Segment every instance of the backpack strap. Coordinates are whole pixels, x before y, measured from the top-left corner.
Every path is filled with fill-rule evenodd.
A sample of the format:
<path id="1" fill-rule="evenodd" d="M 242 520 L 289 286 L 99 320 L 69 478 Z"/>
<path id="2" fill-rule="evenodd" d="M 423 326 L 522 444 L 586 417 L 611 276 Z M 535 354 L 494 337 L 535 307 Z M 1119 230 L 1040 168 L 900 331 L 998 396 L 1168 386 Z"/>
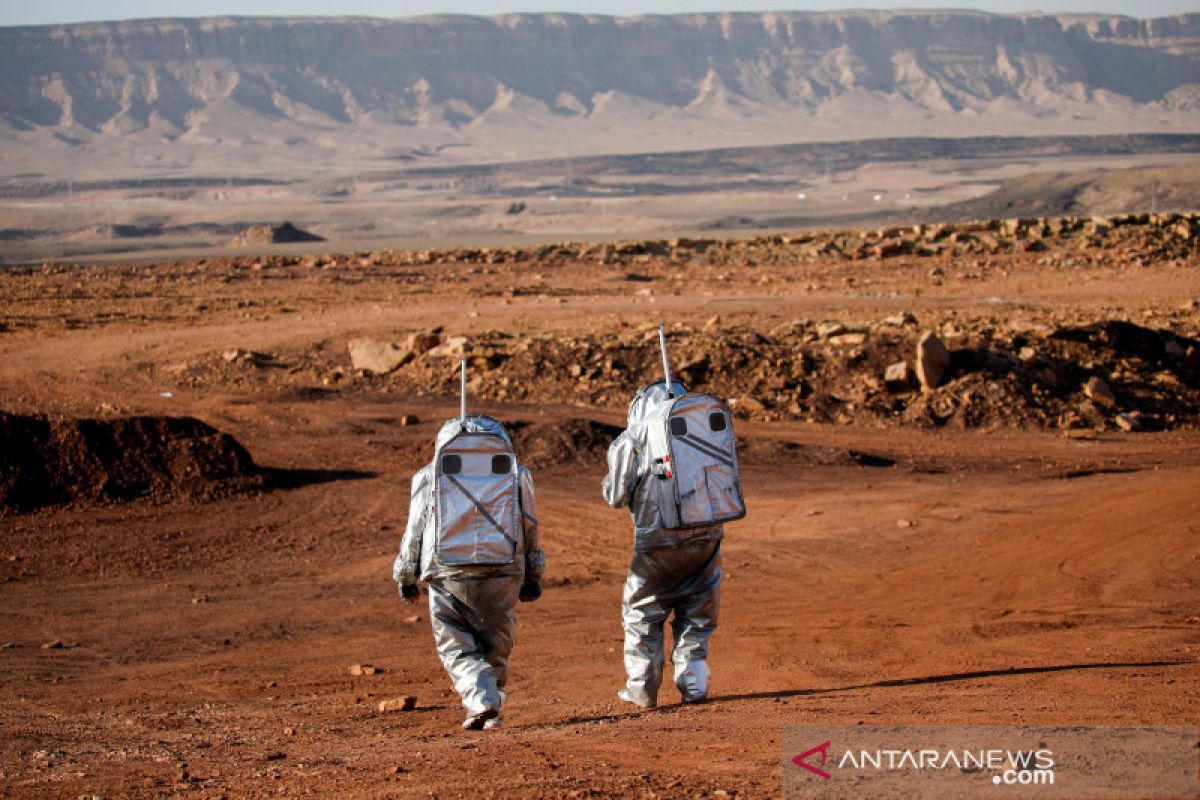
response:
<path id="1" fill-rule="evenodd" d="M 446 474 L 445 477 L 464 495 L 468 498 L 483 517 L 501 533 L 504 538 L 512 544 L 516 546 L 517 540 L 509 535 L 509 534 L 494 518 L 487 510 L 469 491 L 459 480 L 452 475 Z"/>

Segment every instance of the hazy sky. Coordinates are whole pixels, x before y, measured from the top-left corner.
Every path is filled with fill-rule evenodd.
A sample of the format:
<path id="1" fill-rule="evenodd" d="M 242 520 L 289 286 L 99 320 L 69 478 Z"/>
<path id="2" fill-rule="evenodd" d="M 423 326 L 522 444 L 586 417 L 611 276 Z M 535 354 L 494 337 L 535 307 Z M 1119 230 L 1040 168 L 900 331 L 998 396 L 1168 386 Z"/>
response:
<path id="1" fill-rule="evenodd" d="M 386 17 L 400 17 L 439 13 L 494 15 L 517 11 L 555 11 L 628 15 L 643 13 L 676 13 L 692 11 L 822 10 L 854 8 L 971 8 L 1003 13 L 1037 10 L 1048 12 L 1094 12 L 1153 17 L 1200 11 L 1200 0 L 1142 0 L 1133 4 L 1127 0 L 907 0 L 794 0 L 790 2 L 719 0 L 521 0 L 415 0 L 411 2 L 388 2 L 384 0 L 209 0 L 97 0 L 0 0 L 0 26 L 148 17 L 231 15 L 321 15 L 340 14 Z"/>

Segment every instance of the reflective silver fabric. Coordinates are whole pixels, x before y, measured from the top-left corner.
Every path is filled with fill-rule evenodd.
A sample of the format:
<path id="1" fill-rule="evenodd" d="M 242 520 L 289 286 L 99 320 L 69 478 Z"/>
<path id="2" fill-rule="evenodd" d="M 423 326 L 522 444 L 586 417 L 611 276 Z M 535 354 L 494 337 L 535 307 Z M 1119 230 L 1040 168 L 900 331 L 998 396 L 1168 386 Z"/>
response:
<path id="1" fill-rule="evenodd" d="M 675 680 L 684 702 L 696 702 L 707 697 L 709 673 L 707 664 L 708 642 L 717 625 L 721 576 L 719 540 L 702 540 L 676 547 L 664 547 L 634 554 L 624 589 L 622 608 L 625 637 L 624 659 L 627 676 L 625 696 L 637 704 L 648 707 L 656 705 L 664 661 L 663 625 L 673 613 L 671 622 L 674 644 L 672 656 Z"/>
<path id="2" fill-rule="evenodd" d="M 503 565 L 512 563 L 515 556 L 520 521 L 518 468 L 508 439 L 492 434 L 461 433 L 438 450 L 435 474 L 437 480 L 435 518 L 438 522 L 438 560 L 445 565 Z M 497 470 L 497 461 L 503 469 Z"/>
<path id="3" fill-rule="evenodd" d="M 671 481 L 659 480 L 655 472 L 651 451 L 668 452 L 665 418 L 670 409 L 662 401 L 668 399 L 665 385 L 660 381 L 641 389 L 630 404 L 627 429 L 614 440 L 607 452 L 608 472 L 602 482 L 602 496 L 611 507 L 629 507 L 634 527 L 634 550 L 644 552 L 657 547 L 674 546 L 691 541 L 720 539 L 722 533 L 719 525 L 680 530 Z M 672 382 L 676 392 L 681 395 L 686 391 L 682 385 Z"/>
<path id="4" fill-rule="evenodd" d="M 539 534 L 533 480 L 525 466 L 517 466 L 521 524 L 516 525 L 515 558 L 509 558 L 510 563 L 493 566 L 472 566 L 447 562 L 439 557 L 434 508 L 434 464 L 430 463 L 416 473 L 412 480 L 407 526 L 393 568 L 393 579 L 398 583 L 415 584 L 418 579 L 431 580 L 454 578 L 465 579 L 499 576 L 521 576 L 540 582 L 546 559 L 539 545 Z M 434 456 L 435 460 L 442 455 L 442 451 L 462 433 L 490 432 L 509 440 L 507 432 L 499 422 L 483 416 L 468 416 L 466 420 L 453 419 L 444 424 L 439 432 Z"/>
<path id="5" fill-rule="evenodd" d="M 475 717 L 487 710 L 500 712 L 504 697 L 502 690 L 507 681 L 508 659 L 512 650 L 515 624 L 513 610 L 516 604 L 521 580 L 516 577 L 503 576 L 471 580 L 435 580 L 428 583 L 430 617 L 438 654 L 469 717 Z"/>
<path id="6" fill-rule="evenodd" d="M 734 433 L 728 410 L 712 396 L 701 394 L 687 394 L 674 402 L 666 425 L 669 450 L 657 452 L 668 452 L 675 490 L 680 527 L 695 527 L 740 519 L 745 516 Z"/>

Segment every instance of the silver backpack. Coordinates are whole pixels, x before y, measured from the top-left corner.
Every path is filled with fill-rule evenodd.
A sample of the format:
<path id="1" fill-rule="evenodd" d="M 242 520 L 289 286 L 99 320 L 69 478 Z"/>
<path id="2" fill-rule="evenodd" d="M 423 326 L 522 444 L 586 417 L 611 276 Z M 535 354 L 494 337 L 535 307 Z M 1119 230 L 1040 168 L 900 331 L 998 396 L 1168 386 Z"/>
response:
<path id="1" fill-rule="evenodd" d="M 489 416 L 465 414 L 465 361 L 460 429 L 436 450 L 434 469 L 434 510 L 438 561 L 444 565 L 465 566 L 498 566 L 511 564 L 515 559 L 521 524 L 519 469 L 511 439 L 501 423 Z"/>
<path id="2" fill-rule="evenodd" d="M 744 518 L 746 512 L 731 413 L 725 404 L 710 395 L 687 392 L 679 396 L 673 396 L 664 332 L 660 326 L 659 333 L 668 397 L 652 410 L 648 418 L 647 441 L 652 475 L 666 483 L 661 511 L 667 528 L 685 529 L 709 526 Z"/>

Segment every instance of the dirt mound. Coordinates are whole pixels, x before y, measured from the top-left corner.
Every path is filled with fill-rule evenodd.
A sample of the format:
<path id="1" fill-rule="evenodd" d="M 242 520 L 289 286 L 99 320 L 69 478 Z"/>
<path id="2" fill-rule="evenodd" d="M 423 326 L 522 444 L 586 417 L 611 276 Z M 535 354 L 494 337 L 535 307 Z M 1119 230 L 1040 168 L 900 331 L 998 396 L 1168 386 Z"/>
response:
<path id="1" fill-rule="evenodd" d="M 1200 426 L 1200 341 L 1180 331 L 1144 327 L 1128 321 L 1105 320 L 1083 326 L 1007 325 L 963 318 L 921 322 L 909 314 L 872 322 L 790 321 L 763 332 L 739 326 L 709 331 L 678 323 L 669 332 L 675 374 L 688 385 L 729 400 L 738 416 L 764 420 L 795 418 L 823 422 L 967 427 L 1160 429 Z M 502 332 L 478 334 L 450 356 L 435 349 L 411 361 L 384 379 L 409 392 L 431 387 L 450 395 L 458 388 L 457 354 L 464 353 L 475 374 L 473 394 L 506 402 L 531 402 L 547 397 L 623 409 L 633 385 L 657 375 L 660 369 L 654 328 L 582 336 L 516 338 Z M 612 440 L 577 421 L 572 431 L 545 431 L 530 425 L 530 449 L 556 461 L 570 460 L 567 452 L 588 452 Z M 917 343 L 923 332 L 933 330 L 945 341 L 951 365 L 943 380 L 924 392 L 914 377 Z M 905 361 L 902 381 L 887 381 L 888 367 Z M 1097 400 L 1094 380 L 1103 382 L 1113 394 Z"/>
<path id="2" fill-rule="evenodd" d="M 532 467 L 569 463 L 592 463 L 603 459 L 609 445 L 623 431 L 620 427 L 589 419 L 576 418 L 557 424 L 516 421 L 507 425 L 522 463 Z"/>
<path id="3" fill-rule="evenodd" d="M 288 221 L 278 225 L 262 225 L 252 226 L 236 236 L 230 242 L 231 246 L 236 246 L 325 241 L 322 237 L 296 227 Z"/>
<path id="4" fill-rule="evenodd" d="M 96 504 L 142 498 L 209 497 L 261 485 L 262 476 L 249 453 L 235 438 L 191 417 L 130 417 L 111 420 L 91 419 L 52 420 L 43 416 L 17 415 L 0 411 L 0 513 L 22 512 L 49 505 L 70 504 Z"/>

